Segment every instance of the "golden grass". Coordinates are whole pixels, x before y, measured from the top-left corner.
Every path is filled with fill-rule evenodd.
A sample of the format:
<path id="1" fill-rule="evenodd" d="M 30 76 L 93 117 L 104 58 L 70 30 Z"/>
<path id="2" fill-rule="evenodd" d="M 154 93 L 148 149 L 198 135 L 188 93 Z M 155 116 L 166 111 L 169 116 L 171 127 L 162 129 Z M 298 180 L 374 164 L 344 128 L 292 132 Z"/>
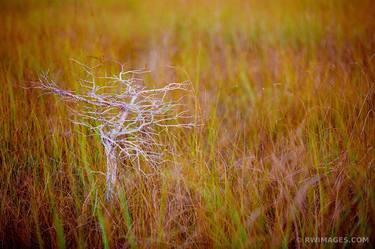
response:
<path id="1" fill-rule="evenodd" d="M 373 1 L 314 0 L 244 1 L 106 1 L 102 0 L 72 1 L 1 1 L 0 16 L 0 247 L 5 248 L 214 248 L 335 248 L 338 244 L 315 244 L 297 243 L 296 239 L 308 236 L 368 236 L 373 243 L 375 196 L 374 186 L 375 130 L 374 110 L 375 100 L 375 7 Z M 167 162 L 156 171 L 142 165 L 151 176 L 146 177 L 130 167 L 123 169 L 119 176 L 120 192 L 111 204 L 104 201 L 105 177 L 97 172 L 104 170 L 105 160 L 99 139 L 87 130 L 71 123 L 65 105 L 55 97 L 42 95 L 38 90 L 25 88 L 44 70 L 50 69 L 62 87 L 78 89 L 77 79 L 82 75 L 70 64 L 69 57 L 91 64 L 93 57 L 121 60 L 131 69 L 147 67 L 154 71 L 145 83 L 152 84 L 191 80 L 196 98 L 187 102 L 199 123 L 204 124 L 192 130 L 172 130 L 162 138 L 168 146 Z M 370 244 L 351 244 L 346 247 L 366 247 Z"/>

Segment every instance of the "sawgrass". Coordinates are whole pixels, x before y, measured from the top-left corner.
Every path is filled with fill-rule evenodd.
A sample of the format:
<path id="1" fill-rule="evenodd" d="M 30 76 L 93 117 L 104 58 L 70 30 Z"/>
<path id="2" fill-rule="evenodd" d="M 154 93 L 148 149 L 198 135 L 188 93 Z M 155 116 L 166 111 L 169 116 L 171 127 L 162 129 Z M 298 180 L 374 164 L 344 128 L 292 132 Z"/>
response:
<path id="1" fill-rule="evenodd" d="M 0 22 L 0 247 L 81 248 L 214 248 L 312 248 L 334 248 L 337 244 L 315 244 L 297 243 L 296 238 L 320 236 L 367 236 L 373 242 L 375 197 L 374 193 L 375 124 L 374 120 L 375 84 L 375 7 L 372 1 L 311 1 L 307 0 L 259 1 L 63 1 L 28 1 L 1 1 Z M 122 61 L 130 69 L 146 67 L 153 70 L 144 83 L 151 86 L 176 81 L 191 80 L 195 95 L 185 100 L 199 127 L 188 130 L 170 130 L 163 137 L 166 163 L 156 170 L 142 164 L 147 176 L 130 167 L 120 170 L 117 196 L 110 204 L 104 201 L 105 181 L 105 156 L 98 137 L 84 128 L 72 124 L 65 104 L 59 99 L 28 88 L 40 73 L 48 69 L 63 88 L 78 89 L 81 72 L 70 62 L 70 57 L 89 64 L 97 58 Z M 347 245 L 365 247 L 369 244 Z"/>

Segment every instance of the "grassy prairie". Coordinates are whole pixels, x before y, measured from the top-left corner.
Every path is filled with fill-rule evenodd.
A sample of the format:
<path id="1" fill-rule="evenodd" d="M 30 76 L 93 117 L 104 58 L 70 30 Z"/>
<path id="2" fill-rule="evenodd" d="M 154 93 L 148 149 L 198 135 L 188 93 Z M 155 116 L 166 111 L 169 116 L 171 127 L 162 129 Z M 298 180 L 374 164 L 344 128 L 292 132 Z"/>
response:
<path id="1" fill-rule="evenodd" d="M 342 0 L 218 1 L 203 0 L 183 1 L 116 1 L 92 0 L 86 1 L 0 0 L 0 248 L 305 248 L 368 247 L 374 242 L 375 214 L 375 4 L 372 0 L 346 1 Z M 119 172 L 118 191 L 113 201 L 108 203 L 104 201 L 105 177 L 100 172 L 105 170 L 105 157 L 99 138 L 84 128 L 70 123 L 67 106 L 57 98 L 26 87 L 47 68 L 63 88 L 79 89 L 78 80 L 82 74 L 71 62 L 70 57 L 89 64 L 96 58 L 119 60 L 130 69 L 147 68 L 152 70 L 145 83 L 151 86 L 176 81 L 191 80 L 195 95 L 185 101 L 200 126 L 193 129 L 171 129 L 161 138 L 167 146 L 166 162 L 156 170 L 143 163 L 147 176 L 129 166 Z M 298 243 L 298 239 L 311 236 L 352 236 L 369 237 L 370 242 L 363 244 Z"/>

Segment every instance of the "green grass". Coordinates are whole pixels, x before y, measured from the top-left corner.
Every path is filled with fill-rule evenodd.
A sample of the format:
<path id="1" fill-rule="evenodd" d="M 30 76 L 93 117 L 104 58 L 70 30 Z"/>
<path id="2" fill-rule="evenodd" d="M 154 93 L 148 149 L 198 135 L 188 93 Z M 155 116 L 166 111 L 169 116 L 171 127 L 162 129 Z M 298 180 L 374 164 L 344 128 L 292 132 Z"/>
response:
<path id="1" fill-rule="evenodd" d="M 5 248 L 237 248 L 336 248 L 337 244 L 298 244 L 295 239 L 311 236 L 356 236 L 374 238 L 375 178 L 374 172 L 375 144 L 375 39 L 375 6 L 373 1 L 318 0 L 242 1 L 100 1 L 0 1 L 0 247 Z M 78 79 L 83 75 L 71 62 L 70 57 L 89 64 L 97 58 L 120 60 L 130 69 L 146 67 L 153 70 L 144 83 L 151 86 L 177 81 L 191 80 L 194 94 L 185 101 L 199 126 L 193 129 L 170 130 L 161 138 L 167 146 L 165 156 L 166 162 L 156 171 L 144 163 L 141 168 L 151 175 L 147 176 L 130 167 L 120 169 L 118 181 L 119 192 L 111 203 L 105 202 L 105 177 L 98 172 L 105 170 L 105 156 L 98 137 L 84 128 L 72 124 L 66 105 L 59 99 L 28 88 L 40 73 L 49 69 L 62 88 L 79 89 Z M 366 247 L 370 244 L 350 244 L 345 247 Z"/>

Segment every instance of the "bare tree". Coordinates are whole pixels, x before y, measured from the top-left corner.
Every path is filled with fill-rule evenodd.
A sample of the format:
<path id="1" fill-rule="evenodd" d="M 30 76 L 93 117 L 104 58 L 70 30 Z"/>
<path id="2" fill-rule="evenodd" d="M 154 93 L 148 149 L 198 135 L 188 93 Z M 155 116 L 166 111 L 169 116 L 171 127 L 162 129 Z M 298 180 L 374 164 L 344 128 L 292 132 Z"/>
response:
<path id="1" fill-rule="evenodd" d="M 71 110 L 79 119 L 73 123 L 85 126 L 97 132 L 105 149 L 106 160 L 106 199 L 110 200 L 113 194 L 117 176 L 117 169 L 123 162 L 136 162 L 140 171 L 140 159 L 147 161 L 150 165 L 155 166 L 161 162 L 161 152 L 155 150 L 155 146 L 160 146 L 156 138 L 165 127 L 184 127 L 188 128 L 194 126 L 193 122 L 188 122 L 189 118 L 185 111 L 178 111 L 182 107 L 181 99 L 174 101 L 167 100 L 168 93 L 178 90 L 187 91 L 189 83 L 170 83 L 161 88 L 149 89 L 141 85 L 142 81 L 138 76 L 146 72 L 141 70 L 125 71 L 122 64 L 120 72 L 113 76 L 96 76 L 96 67 L 89 67 L 78 62 L 89 78 L 80 81 L 82 88 L 86 89 L 85 94 L 62 89 L 46 75 L 41 76 L 37 87 L 77 104 Z"/>

